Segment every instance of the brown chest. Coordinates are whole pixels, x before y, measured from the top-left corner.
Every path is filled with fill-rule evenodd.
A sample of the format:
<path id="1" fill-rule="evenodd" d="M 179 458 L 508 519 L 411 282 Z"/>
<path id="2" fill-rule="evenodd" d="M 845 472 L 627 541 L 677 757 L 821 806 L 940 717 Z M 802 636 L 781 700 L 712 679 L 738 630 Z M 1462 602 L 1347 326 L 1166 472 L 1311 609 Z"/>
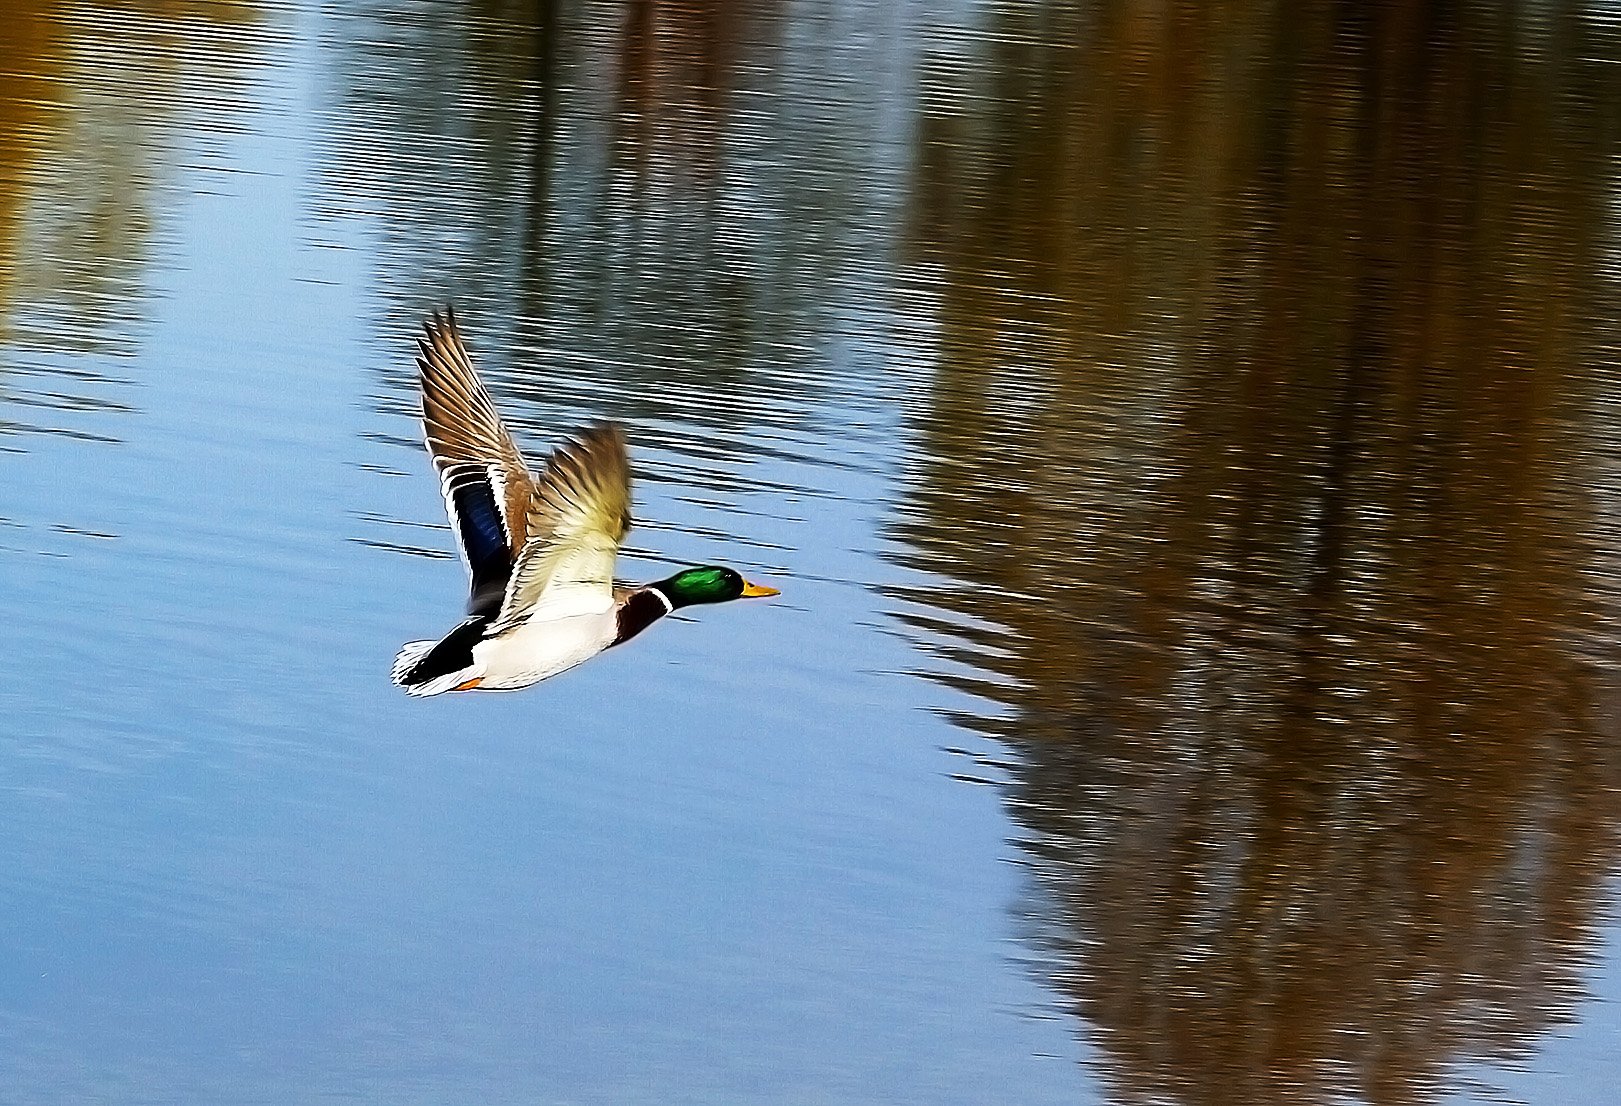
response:
<path id="1" fill-rule="evenodd" d="M 617 645 L 626 642 L 669 613 L 670 605 L 652 590 L 642 590 L 632 594 L 619 609 L 617 615 L 618 631 L 611 645 Z"/>

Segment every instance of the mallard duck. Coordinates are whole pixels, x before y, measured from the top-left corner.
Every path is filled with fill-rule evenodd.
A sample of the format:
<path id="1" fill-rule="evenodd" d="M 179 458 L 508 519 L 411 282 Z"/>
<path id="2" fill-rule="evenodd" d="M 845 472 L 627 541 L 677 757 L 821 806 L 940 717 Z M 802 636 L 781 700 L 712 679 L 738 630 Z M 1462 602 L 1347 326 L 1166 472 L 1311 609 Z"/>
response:
<path id="1" fill-rule="evenodd" d="M 695 566 L 639 588 L 614 585 L 617 549 L 631 526 L 629 465 L 623 428 L 608 422 L 583 429 L 555 450 L 540 473 L 532 474 L 473 368 L 452 311 L 427 321 L 418 356 L 425 437 L 470 582 L 467 619 L 440 639 L 411 642 L 402 647 L 392 668 L 393 681 L 415 697 L 454 691 L 514 691 L 554 676 L 634 637 L 671 612 L 689 606 L 780 594 L 722 566 Z"/>

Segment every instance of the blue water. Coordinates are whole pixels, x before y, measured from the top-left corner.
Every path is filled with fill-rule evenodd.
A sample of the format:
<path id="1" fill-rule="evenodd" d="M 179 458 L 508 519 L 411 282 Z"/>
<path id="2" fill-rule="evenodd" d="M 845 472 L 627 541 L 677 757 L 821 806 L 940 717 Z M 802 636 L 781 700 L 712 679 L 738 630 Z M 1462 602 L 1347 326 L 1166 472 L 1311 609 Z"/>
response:
<path id="1" fill-rule="evenodd" d="M 1045 935 L 1072 911 L 1048 886 L 1018 767 L 1039 760 L 1005 728 L 1052 710 L 1003 626 L 959 594 L 973 574 L 928 554 L 942 525 L 975 559 L 1019 541 L 931 507 L 935 467 L 976 463 L 934 428 L 950 405 L 950 333 L 975 326 L 974 286 L 919 249 L 919 165 L 929 162 L 942 58 L 986 66 L 995 9 L 820 3 L 771 6 L 747 17 L 710 4 L 78 5 L 12 4 L 17 44 L 0 54 L 0 105 L 12 166 L 0 181 L 0 606 L 8 664 L 0 686 L 0 1102 L 782 1103 L 1220 1101 L 1221 1075 L 1110 1019 L 1085 981 L 1110 970 Z M 454 301 L 478 362 L 533 462 L 574 425 L 608 416 L 628 426 L 638 517 L 619 570 L 641 580 L 686 563 L 724 562 L 784 591 L 780 600 L 706 609 L 525 694 L 406 699 L 387 679 L 397 645 L 453 626 L 464 585 L 413 414 L 413 338 L 427 309 Z M 1502 1036 L 1410 1011 L 1397 1027 L 1427 1026 L 1420 1075 L 1386 1100 L 1606 1102 L 1616 1076 L 1614 799 L 1582 812 L 1603 831 L 1526 830 L 1591 878 L 1530 958 L 1575 981 L 1535 992 Z M 1016 417 L 1057 400 L 1034 374 L 992 404 Z M 1138 458 L 1100 450 L 1087 479 L 1130 481 Z M 1111 815 L 1079 794 L 1039 799 L 1078 823 Z M 1140 898 L 1084 906 L 1134 933 Z M 1615 730 L 1604 720 L 1588 745 L 1615 771 Z M 1102 399 L 1073 425 L 1122 417 Z M 1332 1003 L 1299 1016 L 1341 1025 Z M 1000 346 L 1022 380 L 1018 337 Z M 1096 642 L 1127 633 L 1099 620 Z"/>

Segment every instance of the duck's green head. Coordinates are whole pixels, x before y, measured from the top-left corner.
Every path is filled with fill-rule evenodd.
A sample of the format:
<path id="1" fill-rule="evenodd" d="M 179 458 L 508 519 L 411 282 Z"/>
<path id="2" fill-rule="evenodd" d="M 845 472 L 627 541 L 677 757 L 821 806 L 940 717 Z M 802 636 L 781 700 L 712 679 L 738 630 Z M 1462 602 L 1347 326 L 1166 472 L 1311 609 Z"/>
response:
<path id="1" fill-rule="evenodd" d="M 666 579 L 649 585 L 669 599 L 673 608 L 701 604 L 725 602 L 741 598 L 774 596 L 781 593 L 776 589 L 751 583 L 734 570 L 719 566 L 702 566 L 683 570 Z"/>

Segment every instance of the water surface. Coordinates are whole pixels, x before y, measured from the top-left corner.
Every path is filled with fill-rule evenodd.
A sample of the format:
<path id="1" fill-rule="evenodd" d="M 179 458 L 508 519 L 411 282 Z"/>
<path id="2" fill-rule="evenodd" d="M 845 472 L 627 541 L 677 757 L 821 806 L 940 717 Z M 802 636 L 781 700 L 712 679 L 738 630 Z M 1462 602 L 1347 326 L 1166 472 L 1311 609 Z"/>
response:
<path id="1" fill-rule="evenodd" d="M 1621 1036 L 1613 886 L 1621 775 L 1616 652 L 1618 440 L 1618 21 L 1603 7 L 1131 4 L 496 2 L 8 4 L 0 79 L 0 584 L 10 663 L 1 687 L 0 1100 L 23 1102 L 1267 1102 L 1607 1102 Z M 639 481 L 625 577 L 718 560 L 784 588 L 783 600 L 701 611 L 540 689 L 409 701 L 386 681 L 397 643 L 449 628 L 463 584 L 414 419 L 412 336 L 426 310 L 450 301 L 532 461 L 572 425 L 604 416 L 627 424 Z"/>

